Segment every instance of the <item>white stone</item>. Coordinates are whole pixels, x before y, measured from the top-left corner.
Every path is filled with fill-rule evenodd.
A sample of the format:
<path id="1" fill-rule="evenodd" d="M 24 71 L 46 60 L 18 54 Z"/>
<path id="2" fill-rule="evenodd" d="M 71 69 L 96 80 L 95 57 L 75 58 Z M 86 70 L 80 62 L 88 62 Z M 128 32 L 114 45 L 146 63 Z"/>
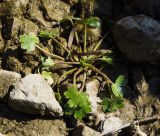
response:
<path id="1" fill-rule="evenodd" d="M 122 120 L 121 120 L 117 117 L 111 117 L 107 118 L 104 122 L 103 126 L 103 130 L 102 135 L 108 134 L 108 133 L 116 131 L 119 129 L 123 126 L 123 124 Z"/>
<path id="2" fill-rule="evenodd" d="M 21 81 L 17 83 L 14 87 L 14 89 L 10 92 L 9 105 L 12 108 L 16 110 L 30 114 L 53 115 L 51 116 L 62 116 L 63 114 L 62 108 L 61 107 L 57 100 L 56 101 L 55 95 L 52 89 L 41 75 L 35 74 L 30 74 L 25 77 L 21 79 Z"/>
<path id="3" fill-rule="evenodd" d="M 2 70 L 1 68 L 0 73 L 0 99 L 4 98 L 8 93 L 10 86 L 14 85 L 13 84 L 21 79 L 21 75 L 18 73 L 5 70 Z"/>
<path id="4" fill-rule="evenodd" d="M 98 108 L 98 103 L 102 102 L 101 101 L 99 97 L 97 96 L 97 92 L 98 94 L 100 84 L 98 80 L 96 79 L 89 81 L 86 85 L 86 93 L 88 94 L 90 103 L 91 103 L 92 112 L 95 112 L 93 113 L 97 112 Z"/>

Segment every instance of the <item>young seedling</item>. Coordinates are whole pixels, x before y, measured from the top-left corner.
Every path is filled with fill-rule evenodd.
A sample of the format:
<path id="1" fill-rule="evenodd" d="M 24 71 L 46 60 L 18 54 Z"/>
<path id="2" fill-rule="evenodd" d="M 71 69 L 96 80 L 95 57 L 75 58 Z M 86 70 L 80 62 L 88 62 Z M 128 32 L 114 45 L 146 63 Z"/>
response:
<path id="1" fill-rule="evenodd" d="M 71 32 L 69 37 L 68 46 L 64 46 L 60 41 L 59 43 L 59 37 L 53 33 L 43 31 L 39 33 L 39 37 L 42 38 L 52 39 L 57 45 L 52 46 L 58 46 L 63 49 L 66 53 L 65 57 L 60 56 L 51 52 L 45 51 L 39 44 L 39 38 L 33 33 L 25 34 L 20 36 L 21 48 L 27 50 L 27 52 L 34 51 L 36 47 L 38 49 L 48 56 L 48 58 L 42 60 L 42 74 L 45 79 L 50 78 L 51 74 L 48 69 L 46 71 L 46 67 L 51 67 L 57 64 L 68 64 L 72 67 L 68 71 L 61 75 L 57 83 L 58 98 L 61 99 L 59 91 L 59 87 L 63 80 L 67 78 L 69 75 L 73 75 L 72 83 L 73 81 L 73 87 L 68 88 L 68 89 L 64 94 L 67 100 L 67 104 L 64 106 L 66 109 L 66 114 L 72 115 L 76 118 L 81 120 L 87 113 L 91 111 L 90 103 L 87 96 L 85 92 L 85 86 L 87 78 L 91 77 L 89 70 L 92 74 L 94 73 L 102 77 L 108 86 L 110 90 L 110 98 L 106 98 L 102 103 L 102 106 L 105 112 L 110 111 L 116 110 L 119 108 L 123 107 L 123 99 L 122 101 L 123 94 L 123 90 L 126 85 L 126 82 L 124 76 L 120 76 L 116 79 L 115 83 L 104 73 L 100 70 L 99 64 L 105 63 L 113 65 L 113 61 L 110 55 L 113 52 L 110 50 L 99 50 L 100 46 L 104 39 L 108 34 L 108 33 L 95 45 L 92 51 L 88 51 L 87 34 L 87 28 L 90 27 L 95 28 L 100 27 L 101 22 L 99 18 L 95 17 L 85 18 L 87 19 L 73 18 L 69 18 L 70 22 L 71 22 L 72 26 Z M 82 44 L 79 39 L 79 34 L 75 28 L 77 23 L 81 23 L 84 27 L 84 40 Z M 80 88 L 77 89 L 77 79 L 79 75 L 83 75 L 83 80 Z M 74 49 L 72 45 L 74 41 L 74 38 L 76 42 L 73 44 L 77 43 L 77 50 Z"/>

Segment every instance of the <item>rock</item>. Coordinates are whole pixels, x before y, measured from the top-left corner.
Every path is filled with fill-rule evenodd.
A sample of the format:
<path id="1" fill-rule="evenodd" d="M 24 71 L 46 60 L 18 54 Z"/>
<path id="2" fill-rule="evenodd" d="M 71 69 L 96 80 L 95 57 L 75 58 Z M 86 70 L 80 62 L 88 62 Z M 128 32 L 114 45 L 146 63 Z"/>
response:
<path id="1" fill-rule="evenodd" d="M 0 99 L 3 99 L 8 93 L 9 89 L 12 85 L 18 81 L 20 81 L 21 77 L 21 75 L 15 72 L 12 72 L 4 70 L 1 69 L 0 72 Z"/>
<path id="2" fill-rule="evenodd" d="M 136 62 L 155 62 L 160 60 L 160 37 L 159 33 L 160 29 L 160 23 L 147 16 L 143 15 L 135 15 L 137 16 L 132 16 L 126 17 L 117 22 L 113 29 L 113 36 L 117 46 L 122 53 L 131 61 Z"/>
<path id="3" fill-rule="evenodd" d="M 10 39 L 14 37 L 17 37 L 23 23 L 21 19 L 17 17 L 10 17 L 6 19 L 4 25 L 4 30 L 5 38 Z"/>
<path id="4" fill-rule="evenodd" d="M 80 126 L 78 126 L 73 132 L 72 136 L 100 136 L 102 135 L 98 132 L 86 126 L 82 125 Z"/>
<path id="5" fill-rule="evenodd" d="M 65 17 L 69 16 L 70 8 L 69 4 L 64 3 L 63 1 L 51 0 L 41 0 L 42 2 L 42 7 L 45 13 L 45 19 L 49 21 L 58 21 L 58 22 L 65 18 Z"/>
<path id="6" fill-rule="evenodd" d="M 26 19 L 24 19 L 16 17 L 12 17 L 7 19 L 6 18 L 4 25 L 4 30 L 3 30 L 5 34 L 5 36 L 7 39 L 16 38 L 18 37 L 19 33 L 19 32 L 28 33 L 32 32 L 36 34 L 38 33 L 38 26 L 32 22 Z"/>
<path id="7" fill-rule="evenodd" d="M 86 93 L 88 94 L 89 100 L 91 104 L 92 112 L 88 115 L 88 119 L 89 119 L 87 123 L 88 126 L 93 127 L 99 127 L 99 124 L 101 124 L 100 122 L 105 120 L 105 115 L 102 111 L 102 106 L 100 104 L 102 100 L 98 96 L 100 85 L 100 80 L 96 79 L 92 79 L 94 80 L 90 80 L 87 84 L 86 82 Z"/>
<path id="8" fill-rule="evenodd" d="M 111 117 L 107 118 L 104 122 L 103 126 L 103 130 L 102 135 L 105 135 L 111 132 L 115 131 L 119 129 L 123 126 L 123 124 L 122 119 L 121 121 L 118 117 Z"/>
<path id="9" fill-rule="evenodd" d="M 39 27 L 46 28 L 51 28 L 52 26 L 52 22 L 49 22 L 45 21 L 44 17 L 43 19 L 43 14 L 41 10 L 40 12 L 40 8 L 41 4 L 39 0 L 31 0 L 30 3 L 29 3 L 27 8 L 29 9 L 27 10 L 26 15 L 27 19 L 28 19 L 37 24 L 38 24 Z"/>
<path id="10" fill-rule="evenodd" d="M 7 135 L 0 133 L 0 136 L 7 136 Z"/>
<path id="11" fill-rule="evenodd" d="M 21 79 L 21 81 L 17 83 L 14 87 L 14 89 L 10 92 L 9 105 L 12 108 L 18 111 L 24 112 L 30 114 L 52 115 L 56 117 L 64 115 L 61 107 L 55 98 L 55 95 L 52 89 L 47 83 L 44 78 L 37 74 L 30 74 L 25 77 Z"/>
<path id="12" fill-rule="evenodd" d="M 97 112 L 99 105 L 98 107 L 98 103 L 102 102 L 101 101 L 101 99 L 97 96 L 99 89 L 100 84 L 98 80 L 96 79 L 94 79 L 92 80 L 87 83 L 86 84 L 86 93 L 88 94 L 90 103 L 91 103 L 92 111 L 93 112 Z"/>
<path id="13" fill-rule="evenodd" d="M 33 22 L 26 19 L 23 19 L 23 23 L 21 27 L 21 31 L 23 31 L 23 33 L 31 33 L 32 32 L 36 34 L 38 33 L 38 26 L 34 23 Z"/>
<path id="14" fill-rule="evenodd" d="M 10 16 L 14 17 L 13 16 L 19 17 L 23 15 L 26 10 L 27 5 L 29 2 L 29 0 L 3 0 L 5 1 L 1 3 L 0 8 L 0 17 L 2 16 L 6 17 L 9 16 L 12 17 Z"/>

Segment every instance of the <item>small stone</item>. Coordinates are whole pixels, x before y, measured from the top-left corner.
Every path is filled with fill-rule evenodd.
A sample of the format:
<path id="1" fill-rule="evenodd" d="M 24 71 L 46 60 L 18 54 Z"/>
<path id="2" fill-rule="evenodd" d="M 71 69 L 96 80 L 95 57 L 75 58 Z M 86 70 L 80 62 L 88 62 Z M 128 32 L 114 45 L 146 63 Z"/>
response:
<path id="1" fill-rule="evenodd" d="M 97 112 L 99 105 L 98 107 L 98 103 L 102 102 L 101 101 L 99 97 L 97 96 L 99 89 L 100 84 L 98 80 L 96 79 L 94 79 L 92 80 L 87 83 L 86 84 L 86 93 L 88 94 L 90 103 L 91 103 L 92 112 Z"/>
<path id="2" fill-rule="evenodd" d="M 24 112 L 25 113 L 32 114 L 51 115 L 56 117 L 64 115 L 61 107 L 57 100 L 56 101 L 55 95 L 52 89 L 45 80 L 44 78 L 37 74 L 30 74 L 25 77 L 21 79 L 21 81 L 17 83 L 14 87 L 14 89 L 10 92 L 9 105 L 12 108 L 18 111 Z"/>
<path id="3" fill-rule="evenodd" d="M 20 81 L 21 77 L 21 75 L 15 72 L 8 71 L 6 70 L 2 70 L 1 68 L 0 73 L 0 99 L 3 99 L 8 93 L 9 89 L 12 85 L 18 81 Z"/>
<path id="4" fill-rule="evenodd" d="M 98 132 L 86 126 L 82 125 L 80 126 L 78 126 L 73 132 L 72 136 L 100 136 L 102 135 Z"/>
<path id="5" fill-rule="evenodd" d="M 121 121 L 118 117 L 111 117 L 107 118 L 104 122 L 103 126 L 103 130 L 102 135 L 104 135 L 117 130 L 121 128 L 123 125 L 122 119 Z"/>
<path id="6" fill-rule="evenodd" d="M 7 135 L 0 133 L 0 136 L 7 136 Z"/>
<path id="7" fill-rule="evenodd" d="M 102 111 L 102 107 L 100 103 L 101 103 L 102 99 L 101 101 L 100 97 L 97 96 L 99 91 L 100 85 L 100 81 L 97 79 L 92 79 L 94 80 L 90 80 L 87 84 L 86 82 L 86 93 L 88 94 L 89 100 L 91 104 L 92 112 L 90 113 L 92 113 L 90 118 L 92 118 L 88 120 L 92 121 L 87 125 L 91 126 L 94 125 L 92 126 L 97 126 L 100 122 L 105 120 L 105 115 Z M 89 125 L 90 124 L 92 125 Z"/>

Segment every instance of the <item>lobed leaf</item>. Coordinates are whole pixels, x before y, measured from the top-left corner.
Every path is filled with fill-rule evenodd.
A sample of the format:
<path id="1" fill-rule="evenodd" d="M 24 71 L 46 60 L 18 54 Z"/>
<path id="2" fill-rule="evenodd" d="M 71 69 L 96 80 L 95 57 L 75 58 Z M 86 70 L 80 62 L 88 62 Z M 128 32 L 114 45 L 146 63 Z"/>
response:
<path id="1" fill-rule="evenodd" d="M 65 113 L 69 115 L 73 114 L 75 118 L 80 120 L 85 117 L 86 114 L 91 111 L 90 103 L 87 95 L 85 92 L 79 92 L 76 87 L 69 87 L 67 91 L 64 93 L 65 97 L 69 100 L 67 101 L 68 107 L 66 105 L 65 109 L 66 107 L 66 111 Z"/>
<path id="2" fill-rule="evenodd" d="M 101 22 L 99 18 L 97 17 L 91 17 L 84 19 L 83 23 L 88 26 L 95 28 L 97 28 L 101 26 Z"/>
<path id="3" fill-rule="evenodd" d="M 45 67 L 50 67 L 54 65 L 55 64 L 53 60 L 49 57 L 47 59 L 43 59 L 42 61 L 42 65 Z"/>
<path id="4" fill-rule="evenodd" d="M 115 83 L 111 85 L 111 87 L 113 94 L 117 97 L 123 97 L 124 95 L 124 90 L 127 83 L 127 82 L 124 76 L 121 75 L 116 79 Z"/>
<path id="5" fill-rule="evenodd" d="M 33 33 L 28 33 L 30 34 L 26 34 L 20 35 L 19 40 L 20 38 L 21 48 L 27 50 L 27 52 L 30 52 L 35 50 L 35 46 L 38 42 L 39 44 L 39 38 Z"/>

